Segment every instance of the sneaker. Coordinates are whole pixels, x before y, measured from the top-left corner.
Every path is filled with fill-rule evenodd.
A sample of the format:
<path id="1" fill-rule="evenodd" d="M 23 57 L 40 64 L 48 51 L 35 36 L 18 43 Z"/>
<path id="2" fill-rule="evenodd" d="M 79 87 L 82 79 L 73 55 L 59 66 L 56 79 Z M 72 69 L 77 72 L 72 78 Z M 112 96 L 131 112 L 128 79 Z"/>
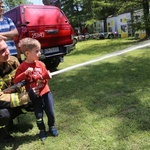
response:
<path id="1" fill-rule="evenodd" d="M 50 135 L 55 137 L 58 136 L 58 132 L 56 128 L 53 126 L 51 128 L 50 126 L 49 133 Z"/>
<path id="2" fill-rule="evenodd" d="M 39 134 L 39 139 L 42 140 L 42 141 L 46 139 L 46 132 L 43 130 L 41 130 Z"/>

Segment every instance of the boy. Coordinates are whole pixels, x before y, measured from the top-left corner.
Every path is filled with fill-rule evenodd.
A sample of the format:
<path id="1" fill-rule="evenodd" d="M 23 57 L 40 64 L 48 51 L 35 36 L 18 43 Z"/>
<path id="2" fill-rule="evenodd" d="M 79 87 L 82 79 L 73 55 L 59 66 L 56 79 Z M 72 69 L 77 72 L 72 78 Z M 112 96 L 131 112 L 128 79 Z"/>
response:
<path id="1" fill-rule="evenodd" d="M 55 121 L 54 112 L 54 107 L 52 94 L 48 85 L 48 79 L 50 79 L 51 78 L 50 73 L 42 62 L 38 60 L 41 54 L 40 50 L 41 46 L 38 40 L 30 38 L 24 38 L 19 42 L 19 46 L 21 51 L 25 56 L 26 57 L 25 61 L 21 63 L 16 72 L 14 79 L 14 83 L 16 84 L 22 81 L 25 81 L 25 87 L 33 104 L 34 111 L 36 118 L 36 122 L 38 127 L 40 131 L 39 135 L 39 139 L 44 140 L 46 139 L 45 124 L 44 126 L 43 117 L 43 110 L 44 110 L 48 118 L 49 133 L 53 136 L 58 136 L 58 132 L 54 126 Z M 39 89 L 35 91 L 34 89 L 35 87 Z"/>

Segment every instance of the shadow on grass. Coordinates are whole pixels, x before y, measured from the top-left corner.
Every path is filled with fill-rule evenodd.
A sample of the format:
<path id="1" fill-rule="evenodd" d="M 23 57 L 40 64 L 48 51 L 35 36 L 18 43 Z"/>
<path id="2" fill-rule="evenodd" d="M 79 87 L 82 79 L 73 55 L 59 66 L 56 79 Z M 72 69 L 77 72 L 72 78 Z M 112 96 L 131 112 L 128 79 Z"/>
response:
<path id="1" fill-rule="evenodd" d="M 37 141 L 37 135 L 23 135 L 25 136 L 21 135 L 23 136 L 17 136 L 19 137 L 15 136 L 15 141 L 13 142 L 9 142 L 5 143 L 7 142 L 1 143 L 0 144 L 0 149 L 2 150 L 7 150 L 7 149 L 11 150 L 9 149 L 13 150 L 17 150 L 18 149 L 20 145 L 27 144 L 34 141 Z"/>
<path id="2" fill-rule="evenodd" d="M 142 57 L 137 58 L 131 57 L 122 58 L 122 60 L 114 63 L 110 63 L 106 62 L 100 64 L 87 66 L 78 71 L 72 71 L 64 76 L 54 77 L 51 85 L 54 89 L 53 93 L 58 102 L 59 112 L 62 115 L 68 116 L 61 121 L 60 126 L 65 130 L 72 131 L 67 129 L 72 127 L 71 124 L 74 126 L 78 126 L 80 121 L 81 123 L 86 116 L 82 111 L 87 110 L 92 114 L 98 113 L 98 117 L 95 121 L 93 117 L 93 122 L 104 118 L 108 118 L 113 117 L 122 119 L 122 123 L 117 126 L 114 131 L 118 138 L 118 141 L 127 137 L 133 132 L 140 131 L 150 131 L 150 117 L 149 119 L 150 110 L 148 104 L 149 98 L 146 96 L 150 97 L 150 68 L 149 70 L 150 62 L 150 58 L 140 56 Z M 55 86 L 56 88 L 59 91 L 55 91 Z M 60 90 L 63 88 L 64 90 Z"/>
<path id="3" fill-rule="evenodd" d="M 4 142 L 0 141 L 0 150 L 4 150 L 8 149 L 15 150 L 21 145 L 38 139 L 37 137 L 39 136 L 35 135 L 29 135 L 25 134 L 28 133 L 31 129 L 32 131 L 33 125 L 33 120 L 34 114 L 31 112 L 29 112 L 25 114 L 22 114 L 19 116 L 14 120 L 14 124 L 12 128 L 11 129 L 11 133 L 13 134 L 15 141 L 13 142 Z"/>

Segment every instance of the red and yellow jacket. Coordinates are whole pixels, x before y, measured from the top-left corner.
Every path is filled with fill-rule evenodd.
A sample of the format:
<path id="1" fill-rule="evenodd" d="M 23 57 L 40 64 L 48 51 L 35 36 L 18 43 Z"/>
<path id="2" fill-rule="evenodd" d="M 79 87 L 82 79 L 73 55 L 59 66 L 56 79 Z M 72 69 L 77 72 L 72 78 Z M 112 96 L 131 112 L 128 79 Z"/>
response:
<path id="1" fill-rule="evenodd" d="M 26 104 L 30 101 L 28 96 L 26 92 L 25 94 L 25 89 L 21 87 L 20 88 L 18 93 L 18 87 L 14 86 L 14 85 L 13 81 L 16 70 L 20 64 L 17 58 L 13 56 L 10 56 L 10 60 L 7 62 L 3 63 L 3 66 L 0 67 L 0 109 L 2 108 L 17 107 Z M 12 88 L 14 92 L 9 94 L 5 94 L 3 91 L 8 88 Z"/>

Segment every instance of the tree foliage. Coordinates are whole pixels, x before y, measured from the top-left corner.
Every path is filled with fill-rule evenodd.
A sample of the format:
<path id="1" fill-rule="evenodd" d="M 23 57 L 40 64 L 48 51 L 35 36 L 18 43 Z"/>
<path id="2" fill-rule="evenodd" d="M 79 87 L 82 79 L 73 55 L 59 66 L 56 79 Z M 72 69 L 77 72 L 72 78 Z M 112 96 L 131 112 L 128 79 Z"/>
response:
<path id="1" fill-rule="evenodd" d="M 96 20 L 103 20 L 105 21 L 107 17 L 111 15 L 114 16 L 122 13 L 131 12 L 132 15 L 134 10 L 142 9 L 143 11 L 143 15 L 142 19 L 144 19 L 140 22 L 138 22 L 138 28 L 141 29 L 145 29 L 148 36 L 150 35 L 150 23 L 149 6 L 150 0 L 61 0 L 62 9 L 65 13 L 74 27 L 79 26 L 77 27 L 82 26 L 83 22 L 86 26 L 93 24 Z"/>
<path id="2" fill-rule="evenodd" d="M 125 12 L 129 12 L 133 13 L 133 11 L 140 9 L 141 9 L 142 13 L 143 11 L 143 16 L 142 16 L 140 21 L 138 22 L 136 23 L 138 24 L 134 24 L 135 28 L 140 29 L 138 30 L 143 29 L 146 31 L 147 38 L 148 37 L 150 36 L 150 21 L 149 6 L 150 0 L 114 0 L 116 1 L 120 1 L 122 4 L 120 8 L 119 7 L 118 12 L 122 13 Z"/>
<path id="3" fill-rule="evenodd" d="M 40 0 L 46 5 L 52 5 L 52 2 L 58 3 L 56 2 L 61 2 L 61 8 L 68 18 L 73 26 L 74 27 L 90 26 L 91 25 L 97 20 L 103 20 L 105 21 L 107 17 L 111 15 L 114 16 L 122 13 L 131 12 L 132 15 L 134 10 L 142 9 L 143 11 L 143 16 L 141 22 L 138 22 L 138 25 L 134 25 L 140 29 L 145 29 L 148 36 L 150 35 L 150 23 L 149 6 L 150 0 Z M 5 4 L 10 8 L 22 4 L 24 4 L 31 3 L 27 1 L 29 0 L 4 0 Z"/>
<path id="4" fill-rule="evenodd" d="M 3 0 L 3 1 L 7 7 L 9 9 L 10 9 L 21 4 L 29 4 L 32 3 L 27 0 L 16 0 L 18 1 L 14 0 Z"/>

